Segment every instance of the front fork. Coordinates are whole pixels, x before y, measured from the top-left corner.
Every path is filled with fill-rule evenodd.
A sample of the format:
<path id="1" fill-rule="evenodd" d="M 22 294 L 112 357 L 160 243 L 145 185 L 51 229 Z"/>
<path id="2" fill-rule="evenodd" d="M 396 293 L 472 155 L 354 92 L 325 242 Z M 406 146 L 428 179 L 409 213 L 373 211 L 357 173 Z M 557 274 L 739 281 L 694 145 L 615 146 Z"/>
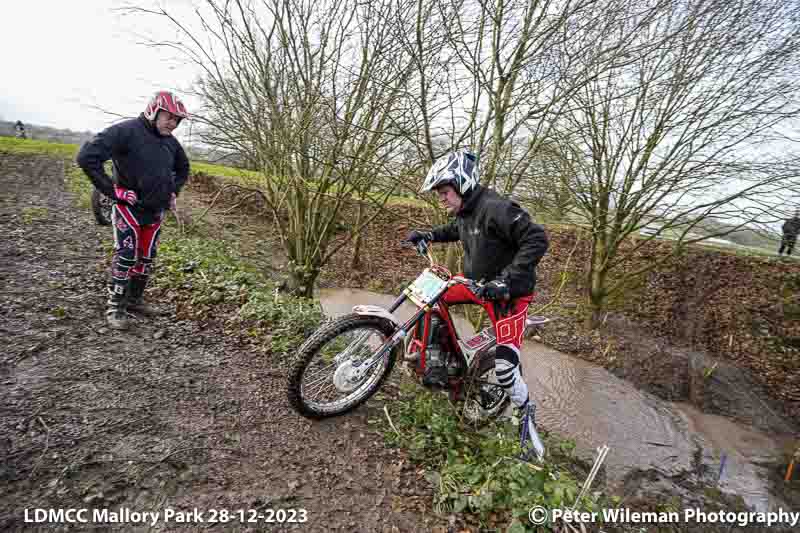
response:
<path id="1" fill-rule="evenodd" d="M 407 321 L 398 327 L 389 339 L 388 339 L 366 360 L 353 364 L 354 373 L 352 379 L 362 379 L 373 367 L 381 362 L 386 355 L 405 339 L 411 326 L 417 322 L 426 312 L 424 309 L 420 309 Z M 370 333 L 364 333 L 352 342 L 349 347 L 335 358 L 335 363 L 340 364 L 345 359 L 350 356 L 352 349 L 364 343 L 370 335 Z M 404 294 L 397 298 L 387 311 L 390 313 L 394 312 L 408 297 Z"/>

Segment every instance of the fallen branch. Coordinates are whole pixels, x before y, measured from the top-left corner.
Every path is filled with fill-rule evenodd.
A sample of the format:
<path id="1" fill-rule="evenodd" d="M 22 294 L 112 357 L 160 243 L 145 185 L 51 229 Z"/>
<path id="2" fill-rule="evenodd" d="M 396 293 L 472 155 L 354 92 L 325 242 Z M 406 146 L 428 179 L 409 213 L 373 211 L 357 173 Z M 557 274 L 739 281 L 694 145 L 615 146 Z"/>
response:
<path id="1" fill-rule="evenodd" d="M 223 215 L 227 215 L 227 214 L 232 212 L 239 207 L 246 201 L 257 194 L 257 192 L 252 192 L 246 196 L 239 202 L 225 211 L 220 214 Z"/>
<path id="2" fill-rule="evenodd" d="M 195 223 L 202 219 L 214 206 L 217 200 L 224 190 L 228 188 L 232 187 L 232 185 L 225 185 L 217 192 L 209 205 L 197 219 L 192 223 Z"/>
<path id="3" fill-rule="evenodd" d="M 46 437 L 44 449 L 29 475 L 29 479 L 32 477 L 44 459 L 45 455 L 49 448 L 50 433 L 50 429 L 44 422 L 41 417 L 37 417 L 37 419 L 46 430 Z"/>
<path id="4" fill-rule="evenodd" d="M 583 496 L 588 491 L 608 453 L 610 449 L 607 445 L 597 448 L 598 455 L 586 480 L 571 509 L 574 512 Z"/>
<path id="5" fill-rule="evenodd" d="M 563 532 L 573 533 L 577 533 L 580 531 L 580 533 L 586 533 L 586 529 L 583 523 L 579 522 L 580 530 L 576 528 L 570 524 L 566 522 L 564 522 L 560 531 Z"/>
<path id="6" fill-rule="evenodd" d="M 392 418 L 391 420 L 388 410 L 388 408 L 385 404 L 383 409 L 387 419 L 391 427 L 397 435 L 398 437 L 402 436 L 393 423 Z"/>

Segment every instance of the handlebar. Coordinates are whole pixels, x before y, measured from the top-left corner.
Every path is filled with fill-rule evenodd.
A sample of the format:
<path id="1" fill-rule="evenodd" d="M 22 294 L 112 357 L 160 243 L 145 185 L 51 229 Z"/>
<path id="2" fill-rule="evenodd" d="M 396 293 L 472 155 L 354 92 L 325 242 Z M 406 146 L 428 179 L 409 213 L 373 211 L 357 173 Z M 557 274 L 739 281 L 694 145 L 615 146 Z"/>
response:
<path id="1" fill-rule="evenodd" d="M 427 258 L 431 267 L 435 267 L 436 264 L 430 250 L 429 242 L 425 240 L 419 240 L 416 244 L 407 240 L 403 240 L 402 243 L 414 248 L 420 256 Z M 477 295 L 480 294 L 480 291 L 484 285 L 483 280 L 479 281 L 457 275 L 451 277 L 451 280 L 456 283 L 465 285 L 472 292 Z"/>
<path id="2" fill-rule="evenodd" d="M 418 254 L 428 259 L 430 263 L 430 266 L 434 266 L 435 262 L 431 253 L 428 245 L 428 241 L 424 240 L 419 240 L 416 244 L 411 241 L 403 240 L 402 243 L 407 244 L 415 248 Z"/>
<path id="3" fill-rule="evenodd" d="M 481 290 L 484 285 L 481 281 L 477 281 L 472 279 L 461 276 L 453 276 L 453 281 L 464 285 L 472 292 L 477 295 L 479 295 Z"/>

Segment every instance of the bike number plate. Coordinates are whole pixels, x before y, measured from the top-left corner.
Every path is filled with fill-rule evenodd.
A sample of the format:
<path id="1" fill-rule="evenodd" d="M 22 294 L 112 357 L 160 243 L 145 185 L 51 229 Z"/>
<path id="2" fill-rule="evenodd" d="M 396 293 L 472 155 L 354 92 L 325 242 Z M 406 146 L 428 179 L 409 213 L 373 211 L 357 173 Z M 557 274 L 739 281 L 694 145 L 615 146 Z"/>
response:
<path id="1" fill-rule="evenodd" d="M 423 307 L 440 295 L 446 288 L 447 282 L 426 268 L 415 281 L 406 288 L 406 293 L 411 300 L 420 307 Z"/>

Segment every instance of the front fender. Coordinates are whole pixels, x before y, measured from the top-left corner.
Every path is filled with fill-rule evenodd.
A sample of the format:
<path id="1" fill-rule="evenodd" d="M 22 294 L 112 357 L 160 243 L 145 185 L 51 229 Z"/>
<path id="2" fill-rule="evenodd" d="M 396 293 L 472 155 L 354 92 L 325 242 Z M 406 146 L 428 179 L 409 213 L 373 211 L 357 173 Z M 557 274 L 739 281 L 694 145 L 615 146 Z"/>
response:
<path id="1" fill-rule="evenodd" d="M 377 316 L 388 320 L 396 327 L 402 323 L 391 313 L 383 307 L 372 305 L 358 305 L 353 307 L 353 312 L 356 314 L 366 316 Z"/>

